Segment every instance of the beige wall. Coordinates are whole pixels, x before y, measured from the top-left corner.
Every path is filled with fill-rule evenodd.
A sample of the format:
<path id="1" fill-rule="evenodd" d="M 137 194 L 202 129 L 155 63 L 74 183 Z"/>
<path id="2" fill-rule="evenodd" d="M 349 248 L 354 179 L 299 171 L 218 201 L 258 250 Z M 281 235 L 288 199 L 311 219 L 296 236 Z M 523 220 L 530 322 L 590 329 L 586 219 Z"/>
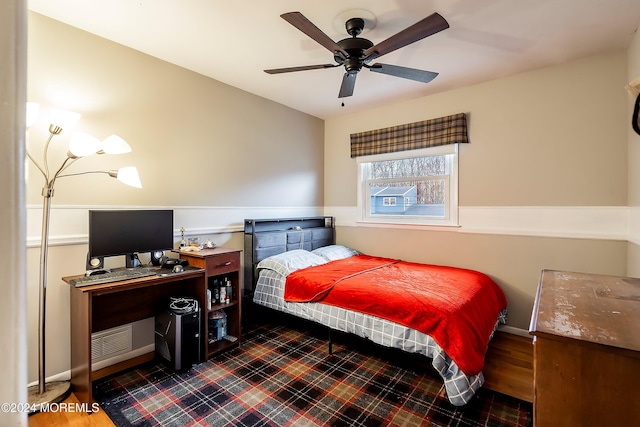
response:
<path id="1" fill-rule="evenodd" d="M 627 146 L 621 142 L 627 139 L 627 99 L 624 90 L 620 90 L 627 77 L 625 51 L 620 51 L 549 67 L 357 114 L 345 115 L 327 120 L 325 128 L 325 204 L 329 206 L 351 206 L 356 204 L 356 164 L 349 156 L 349 134 L 461 112 L 468 113 L 470 145 L 460 145 L 460 182 L 459 197 L 461 206 L 627 206 Z"/>
<path id="2" fill-rule="evenodd" d="M 105 170 L 134 165 L 138 167 L 143 186 L 141 190 L 128 187 L 103 175 L 67 178 L 57 181 L 51 219 L 47 304 L 47 376 L 69 373 L 69 288 L 59 278 L 84 272 L 87 247 L 87 209 L 110 207 L 166 207 L 175 209 L 175 229 L 185 226 L 188 235 L 212 236 L 215 243 L 237 248 L 243 247 L 241 228 L 244 217 L 296 216 L 300 212 L 323 212 L 323 121 L 200 75 L 34 13 L 28 13 L 28 99 L 49 107 L 64 108 L 84 114 L 75 127 L 102 139 L 113 133 L 125 138 L 133 148 L 133 153 L 116 156 L 95 156 L 79 160 L 68 171 Z M 27 204 L 28 368 L 29 382 L 37 378 L 37 290 L 42 176 L 33 165 L 29 165 Z M 43 115 L 31 128 L 28 140 L 29 151 L 40 158 L 49 122 Z M 51 148 L 52 167 L 58 167 L 65 155 L 71 129 L 54 138 Z M 106 261 L 114 266 L 123 265 L 123 256 Z"/>
<path id="3" fill-rule="evenodd" d="M 373 254 L 418 262 L 456 266 L 478 270 L 490 275 L 502 288 L 508 298 L 508 325 L 523 329 L 528 329 L 532 308 L 541 269 L 591 272 L 623 275 L 625 268 L 625 243 L 617 241 L 579 240 L 560 238 L 543 238 L 528 236 L 517 236 L 448 232 L 421 232 L 383 228 L 338 227 L 336 232 L 339 243 Z"/>
<path id="4" fill-rule="evenodd" d="M 133 165 L 138 167 L 144 188 L 141 192 L 99 175 L 59 181 L 54 201 L 56 205 L 80 204 L 85 205 L 226 206 L 323 206 L 323 121 L 208 78 L 34 13 L 29 13 L 29 53 L 28 100 L 83 113 L 76 128 L 102 139 L 115 132 L 131 144 L 133 153 L 83 159 L 69 170 L 101 169 Z M 29 147 L 39 156 L 49 123 L 44 119 L 32 126 Z M 40 190 L 41 179 L 36 168 L 30 167 L 27 204 L 41 203 Z M 64 132 L 54 140 L 60 155 L 66 153 L 66 138 L 70 133 Z"/>
<path id="5" fill-rule="evenodd" d="M 627 95 L 628 101 L 628 123 L 627 127 L 628 131 L 628 169 L 629 173 L 628 190 L 628 203 L 630 207 L 630 241 L 628 245 L 628 262 L 627 275 L 635 277 L 640 277 L 640 135 L 634 132 L 630 125 L 630 119 L 634 108 L 635 100 L 631 95 Z M 640 77 L 640 32 L 637 31 L 628 50 L 628 82 Z"/>
<path id="6" fill-rule="evenodd" d="M 326 213 L 337 212 L 338 240 L 366 252 L 414 260 L 478 269 L 494 277 L 504 289 L 509 302 L 509 325 L 527 330 L 541 269 L 557 269 L 619 275 L 626 274 L 627 245 L 626 236 L 598 229 L 612 225 L 600 224 L 599 215 L 606 209 L 620 209 L 617 219 L 626 220 L 627 182 L 628 99 L 623 87 L 627 78 L 626 52 L 620 51 L 586 58 L 373 110 L 329 119 L 325 126 L 325 195 Z M 349 156 L 349 133 L 442 116 L 459 112 L 468 113 L 470 144 L 460 146 L 459 196 L 461 211 L 461 228 L 441 231 L 388 229 L 362 226 L 357 223 L 356 164 Z M 573 215 L 593 218 L 575 236 L 539 219 L 547 214 L 564 224 L 571 224 Z M 517 207 L 521 220 L 520 229 L 504 230 L 493 218 Z"/>

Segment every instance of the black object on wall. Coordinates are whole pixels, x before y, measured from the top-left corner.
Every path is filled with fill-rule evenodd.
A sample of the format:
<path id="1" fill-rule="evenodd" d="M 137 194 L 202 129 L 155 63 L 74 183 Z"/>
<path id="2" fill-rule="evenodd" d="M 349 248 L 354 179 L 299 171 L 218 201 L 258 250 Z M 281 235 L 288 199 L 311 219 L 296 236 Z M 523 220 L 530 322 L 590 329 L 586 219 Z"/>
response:
<path id="1" fill-rule="evenodd" d="M 639 115 L 640 111 L 640 93 L 636 98 L 634 110 L 632 118 L 632 127 L 636 133 L 640 135 L 640 119 Z"/>

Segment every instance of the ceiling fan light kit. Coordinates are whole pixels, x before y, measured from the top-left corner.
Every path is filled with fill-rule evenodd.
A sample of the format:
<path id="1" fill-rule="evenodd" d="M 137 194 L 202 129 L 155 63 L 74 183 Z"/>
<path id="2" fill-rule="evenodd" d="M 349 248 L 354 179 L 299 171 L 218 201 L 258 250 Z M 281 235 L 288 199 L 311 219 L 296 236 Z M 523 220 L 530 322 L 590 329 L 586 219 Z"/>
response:
<path id="1" fill-rule="evenodd" d="M 400 66 L 378 63 L 370 64 L 374 59 L 418 41 L 448 28 L 449 24 L 440 14 L 434 13 L 409 27 L 376 44 L 367 39 L 358 37 L 364 30 L 368 19 L 375 26 L 375 18 L 370 12 L 362 11 L 363 17 L 354 16 L 355 11 L 346 11 L 339 17 L 352 16 L 346 20 L 345 28 L 350 37 L 335 42 L 299 12 L 291 12 L 281 15 L 282 18 L 301 31 L 328 50 L 332 52 L 336 64 L 325 64 L 293 67 L 263 70 L 269 74 L 276 74 L 344 66 L 345 72 L 338 95 L 339 99 L 353 95 L 357 75 L 363 67 L 375 72 L 425 83 L 431 82 L 439 73 Z"/>

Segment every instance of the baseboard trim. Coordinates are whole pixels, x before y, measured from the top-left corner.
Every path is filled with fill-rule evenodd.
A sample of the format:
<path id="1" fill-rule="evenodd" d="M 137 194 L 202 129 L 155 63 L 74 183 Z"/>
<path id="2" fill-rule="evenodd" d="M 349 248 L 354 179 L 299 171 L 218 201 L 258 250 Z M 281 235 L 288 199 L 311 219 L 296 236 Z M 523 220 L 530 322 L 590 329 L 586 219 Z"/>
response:
<path id="1" fill-rule="evenodd" d="M 498 328 L 499 331 L 516 335 L 528 338 L 532 338 L 528 331 L 523 329 L 514 327 L 507 325 L 500 325 Z"/>

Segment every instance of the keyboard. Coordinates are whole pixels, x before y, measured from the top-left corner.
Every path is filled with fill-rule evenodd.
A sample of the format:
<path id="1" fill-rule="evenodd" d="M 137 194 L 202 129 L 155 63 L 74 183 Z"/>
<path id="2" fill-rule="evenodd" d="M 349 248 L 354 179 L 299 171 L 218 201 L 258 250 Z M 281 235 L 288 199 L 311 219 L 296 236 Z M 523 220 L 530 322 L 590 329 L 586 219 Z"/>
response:
<path id="1" fill-rule="evenodd" d="M 96 274 L 72 279 L 69 281 L 73 286 L 78 287 L 114 282 L 123 281 L 142 277 L 155 276 L 157 271 L 156 269 L 140 268 L 133 269 L 127 269 L 110 271 L 102 274 Z"/>

